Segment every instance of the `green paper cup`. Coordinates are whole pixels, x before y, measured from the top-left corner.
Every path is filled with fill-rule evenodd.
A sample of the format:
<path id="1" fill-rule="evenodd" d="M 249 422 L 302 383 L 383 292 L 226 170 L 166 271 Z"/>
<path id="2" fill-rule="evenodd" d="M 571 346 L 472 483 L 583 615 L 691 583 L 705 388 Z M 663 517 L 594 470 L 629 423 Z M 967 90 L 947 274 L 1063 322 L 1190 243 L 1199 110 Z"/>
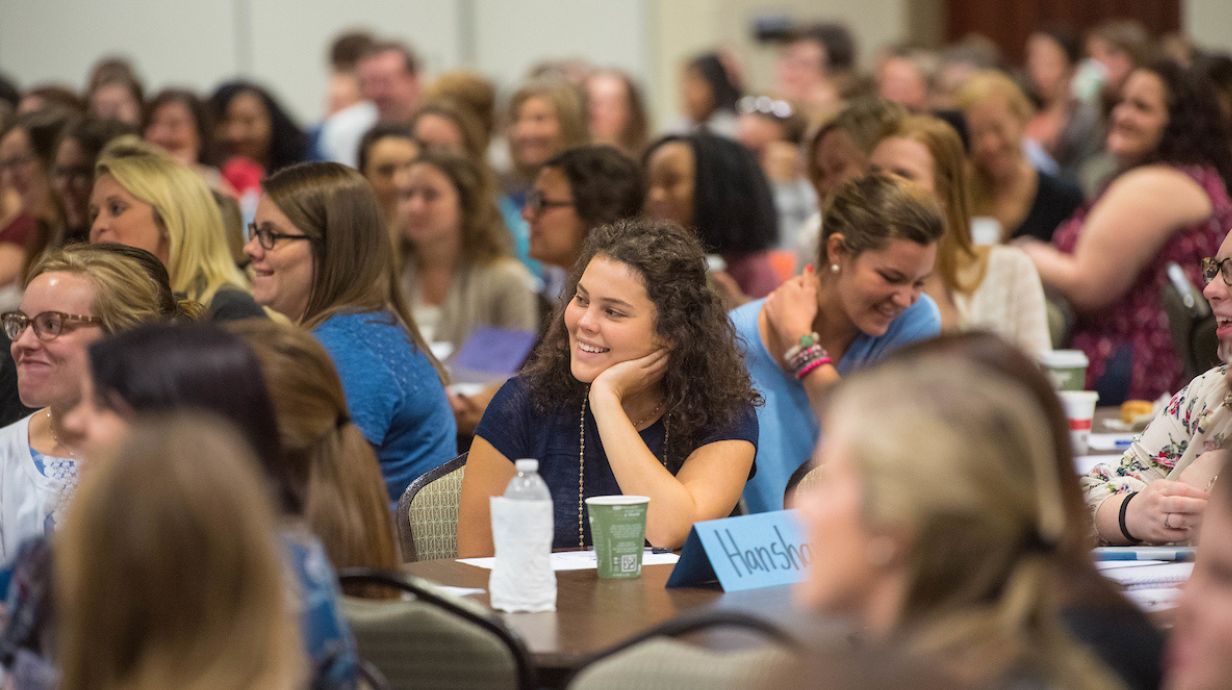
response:
<path id="1" fill-rule="evenodd" d="M 1086 373 L 1089 362 L 1083 351 L 1077 350 L 1053 350 L 1039 354 L 1039 361 L 1055 388 L 1062 391 L 1066 390 L 1079 391 L 1084 389 Z"/>
<path id="2" fill-rule="evenodd" d="M 647 511 L 649 498 L 645 496 L 618 496 L 595 496 L 586 500 L 592 537 L 596 553 L 598 578 L 640 578 L 644 548 Z"/>

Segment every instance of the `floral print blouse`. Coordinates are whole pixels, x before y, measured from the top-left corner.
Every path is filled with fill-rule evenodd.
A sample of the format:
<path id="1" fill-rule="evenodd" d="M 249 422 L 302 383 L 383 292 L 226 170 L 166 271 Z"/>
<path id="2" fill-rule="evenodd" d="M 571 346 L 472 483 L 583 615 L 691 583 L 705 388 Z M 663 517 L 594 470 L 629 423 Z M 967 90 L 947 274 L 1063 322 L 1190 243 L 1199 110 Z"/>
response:
<path id="1" fill-rule="evenodd" d="M 1174 479 L 1199 456 L 1208 451 L 1220 448 L 1232 432 L 1232 395 L 1227 378 L 1229 365 L 1223 364 L 1201 374 L 1173 396 L 1166 407 L 1133 442 L 1116 463 L 1101 463 L 1080 479 L 1088 506 L 1094 515 L 1102 503 L 1113 496 L 1130 491 L 1139 491 L 1152 481 L 1159 479 Z"/>

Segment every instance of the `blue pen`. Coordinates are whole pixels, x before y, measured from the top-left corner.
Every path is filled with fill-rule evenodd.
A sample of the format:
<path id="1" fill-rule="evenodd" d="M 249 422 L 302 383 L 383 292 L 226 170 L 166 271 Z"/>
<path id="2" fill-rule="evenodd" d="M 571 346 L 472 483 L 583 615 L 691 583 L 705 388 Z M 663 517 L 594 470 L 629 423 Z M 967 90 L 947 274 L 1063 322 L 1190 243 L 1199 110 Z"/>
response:
<path id="1" fill-rule="evenodd" d="M 1132 445 L 1133 439 L 1117 439 L 1115 442 L 1115 449 L 1127 449 Z"/>
<path id="2" fill-rule="evenodd" d="M 1195 550 L 1191 547 L 1100 547 L 1093 550 L 1093 556 L 1095 561 L 1162 561 L 1185 562 L 1194 560 Z"/>

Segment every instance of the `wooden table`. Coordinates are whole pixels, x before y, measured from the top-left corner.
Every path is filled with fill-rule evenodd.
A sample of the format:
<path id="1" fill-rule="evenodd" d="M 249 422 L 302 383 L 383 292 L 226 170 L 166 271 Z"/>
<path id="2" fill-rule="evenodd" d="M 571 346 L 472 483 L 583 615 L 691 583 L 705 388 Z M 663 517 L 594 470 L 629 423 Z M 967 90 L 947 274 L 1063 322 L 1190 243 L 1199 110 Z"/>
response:
<path id="1" fill-rule="evenodd" d="M 775 617 L 791 615 L 791 586 L 781 586 L 726 594 L 718 588 L 664 588 L 673 565 L 652 565 L 644 568 L 642 578 L 627 580 L 599 580 L 595 570 L 557 571 L 557 611 L 544 613 L 498 613 L 524 640 L 537 666 L 542 684 L 553 687 L 563 682 L 587 656 L 624 641 L 648 629 L 685 613 L 712 607 L 745 610 Z M 466 597 L 490 606 L 487 588 L 490 571 L 451 560 L 437 560 L 404 564 L 404 571 L 444 585 L 484 588 L 486 592 Z"/>

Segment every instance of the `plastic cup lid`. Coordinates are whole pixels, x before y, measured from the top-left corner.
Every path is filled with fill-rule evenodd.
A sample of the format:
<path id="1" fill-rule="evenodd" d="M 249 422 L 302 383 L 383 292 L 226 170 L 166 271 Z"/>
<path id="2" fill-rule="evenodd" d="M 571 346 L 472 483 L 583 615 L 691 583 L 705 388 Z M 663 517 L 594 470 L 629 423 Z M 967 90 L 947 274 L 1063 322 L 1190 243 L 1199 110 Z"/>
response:
<path id="1" fill-rule="evenodd" d="M 631 505 L 649 502 L 649 497 L 645 496 L 627 495 L 611 495 L 607 496 L 598 496 L 585 499 L 586 504 L 605 505 Z"/>
<path id="2" fill-rule="evenodd" d="M 1059 368 L 1072 368 L 1087 367 L 1090 361 L 1082 350 L 1051 350 L 1040 354 L 1038 358 L 1041 364 L 1045 366 Z"/>

